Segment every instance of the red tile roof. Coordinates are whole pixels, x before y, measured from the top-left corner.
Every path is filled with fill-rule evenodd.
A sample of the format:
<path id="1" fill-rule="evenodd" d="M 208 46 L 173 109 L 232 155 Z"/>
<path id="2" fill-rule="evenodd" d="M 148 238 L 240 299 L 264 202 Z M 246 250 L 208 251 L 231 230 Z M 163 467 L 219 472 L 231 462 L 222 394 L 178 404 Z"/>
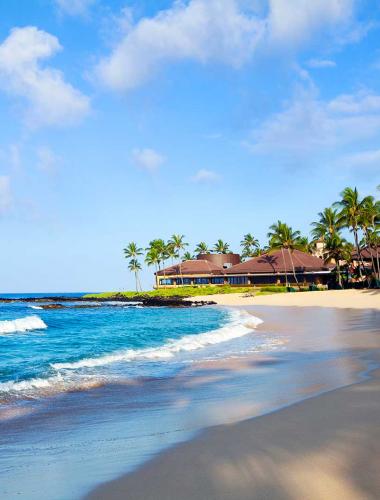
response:
<path id="1" fill-rule="evenodd" d="M 293 271 L 290 256 L 288 251 L 284 250 L 283 255 L 281 250 L 270 252 L 243 262 L 232 267 L 225 271 L 227 275 L 273 273 L 281 273 L 286 272 L 290 273 Z M 325 271 L 331 269 L 331 266 L 325 264 L 323 260 L 319 258 L 297 250 L 292 250 L 291 255 L 296 272 L 313 271 Z"/>
<path id="2" fill-rule="evenodd" d="M 223 268 L 213 263 L 206 260 L 196 259 L 198 260 L 187 260 L 179 264 L 174 265 L 159 271 L 156 273 L 158 276 L 162 276 L 185 275 L 189 274 L 200 275 L 204 274 L 207 275 L 222 275 L 224 271 Z"/>

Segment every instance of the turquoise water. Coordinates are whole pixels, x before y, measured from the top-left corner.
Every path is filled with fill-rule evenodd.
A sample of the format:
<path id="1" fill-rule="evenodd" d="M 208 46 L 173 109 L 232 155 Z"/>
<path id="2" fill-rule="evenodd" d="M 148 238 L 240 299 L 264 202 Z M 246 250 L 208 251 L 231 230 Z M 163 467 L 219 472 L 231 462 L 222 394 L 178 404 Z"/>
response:
<path id="1" fill-rule="evenodd" d="M 119 303 L 111 306 L 83 309 L 68 308 L 53 310 L 42 310 L 38 304 L 20 303 L 0 304 L 0 396 L 2 400 L 34 395 L 48 391 L 58 392 L 66 389 L 79 388 L 84 384 L 114 381 L 115 379 L 164 374 L 174 369 L 177 362 L 191 361 L 194 353 L 209 345 L 214 345 L 247 332 L 246 328 L 233 324 L 233 319 L 228 311 L 215 308 L 189 308 L 183 309 L 163 308 L 143 308 Z"/>
<path id="2" fill-rule="evenodd" d="M 91 387 L 127 379 L 135 379 L 139 377 L 160 376 L 171 374 L 181 365 L 221 352 L 219 345 L 247 335 L 252 331 L 252 323 L 260 321 L 250 316 L 250 325 L 246 326 L 247 317 L 238 312 L 213 307 L 193 308 L 142 307 L 138 304 L 115 303 L 89 308 L 75 308 L 73 303 L 67 303 L 64 309 L 44 310 L 39 303 L 15 302 L 0 304 L 0 400 L 4 402 L 74 390 L 87 389 Z"/>

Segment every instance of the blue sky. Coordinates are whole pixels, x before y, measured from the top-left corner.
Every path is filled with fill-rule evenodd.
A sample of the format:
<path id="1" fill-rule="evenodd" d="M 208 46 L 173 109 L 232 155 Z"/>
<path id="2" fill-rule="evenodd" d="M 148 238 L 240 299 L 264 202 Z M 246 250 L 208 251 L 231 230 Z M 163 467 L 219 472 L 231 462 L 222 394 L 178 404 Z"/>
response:
<path id="1" fill-rule="evenodd" d="M 210 244 L 223 237 L 236 250 L 243 234 L 251 231 L 264 245 L 268 226 L 279 218 L 307 234 L 317 213 L 331 204 L 346 185 L 357 186 L 362 194 L 375 194 L 380 177 L 380 4 L 371 0 L 195 0 L 174 2 L 167 0 L 33 0 L 14 2 L 0 1 L 0 203 L 1 249 L 0 292 L 77 291 L 132 289 L 134 284 L 121 250 L 131 239 L 144 246 L 155 237 L 169 238 L 173 233 L 185 234 L 191 248 L 202 239 Z M 152 286 L 152 268 L 142 273 L 145 288 Z"/>

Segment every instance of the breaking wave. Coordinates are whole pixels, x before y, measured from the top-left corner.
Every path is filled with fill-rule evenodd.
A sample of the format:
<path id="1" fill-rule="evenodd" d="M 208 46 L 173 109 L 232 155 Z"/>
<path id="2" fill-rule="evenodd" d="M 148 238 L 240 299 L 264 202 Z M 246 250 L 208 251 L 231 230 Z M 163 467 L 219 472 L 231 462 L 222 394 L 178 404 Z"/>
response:
<path id="1" fill-rule="evenodd" d="M 187 335 L 179 339 L 169 341 L 165 344 L 156 348 L 130 349 L 121 351 L 95 358 L 87 358 L 74 362 L 55 363 L 51 365 L 55 370 L 66 369 L 73 370 L 83 368 L 89 368 L 102 366 L 117 362 L 128 362 L 138 360 L 159 360 L 170 359 L 180 352 L 187 351 L 192 351 L 238 338 L 246 335 L 264 321 L 243 311 L 233 311 L 231 314 L 231 321 L 223 327 L 204 333 Z"/>
<path id="2" fill-rule="evenodd" d="M 37 316 L 33 315 L 34 316 L 29 316 L 13 320 L 8 320 L 0 321 L 0 334 L 6 334 L 18 332 L 22 332 L 34 330 L 39 329 L 46 329 L 47 326 L 42 319 Z"/>

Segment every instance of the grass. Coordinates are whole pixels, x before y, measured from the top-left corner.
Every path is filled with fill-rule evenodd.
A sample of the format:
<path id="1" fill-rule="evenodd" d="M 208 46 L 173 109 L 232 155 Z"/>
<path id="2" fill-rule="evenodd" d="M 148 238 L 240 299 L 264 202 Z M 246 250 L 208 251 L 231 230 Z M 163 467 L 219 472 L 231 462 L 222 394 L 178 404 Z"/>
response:
<path id="1" fill-rule="evenodd" d="M 132 291 L 124 292 L 108 292 L 93 294 L 88 294 L 83 297 L 86 298 L 105 299 L 114 297 L 117 295 L 128 298 L 151 297 L 189 297 L 210 295 L 219 294 L 242 293 L 253 293 L 256 295 L 263 295 L 275 293 L 281 293 L 286 292 L 286 287 L 280 286 L 245 287 L 233 287 L 227 285 L 223 286 L 214 286 L 194 287 L 190 286 L 164 289 L 136 293 Z"/>

